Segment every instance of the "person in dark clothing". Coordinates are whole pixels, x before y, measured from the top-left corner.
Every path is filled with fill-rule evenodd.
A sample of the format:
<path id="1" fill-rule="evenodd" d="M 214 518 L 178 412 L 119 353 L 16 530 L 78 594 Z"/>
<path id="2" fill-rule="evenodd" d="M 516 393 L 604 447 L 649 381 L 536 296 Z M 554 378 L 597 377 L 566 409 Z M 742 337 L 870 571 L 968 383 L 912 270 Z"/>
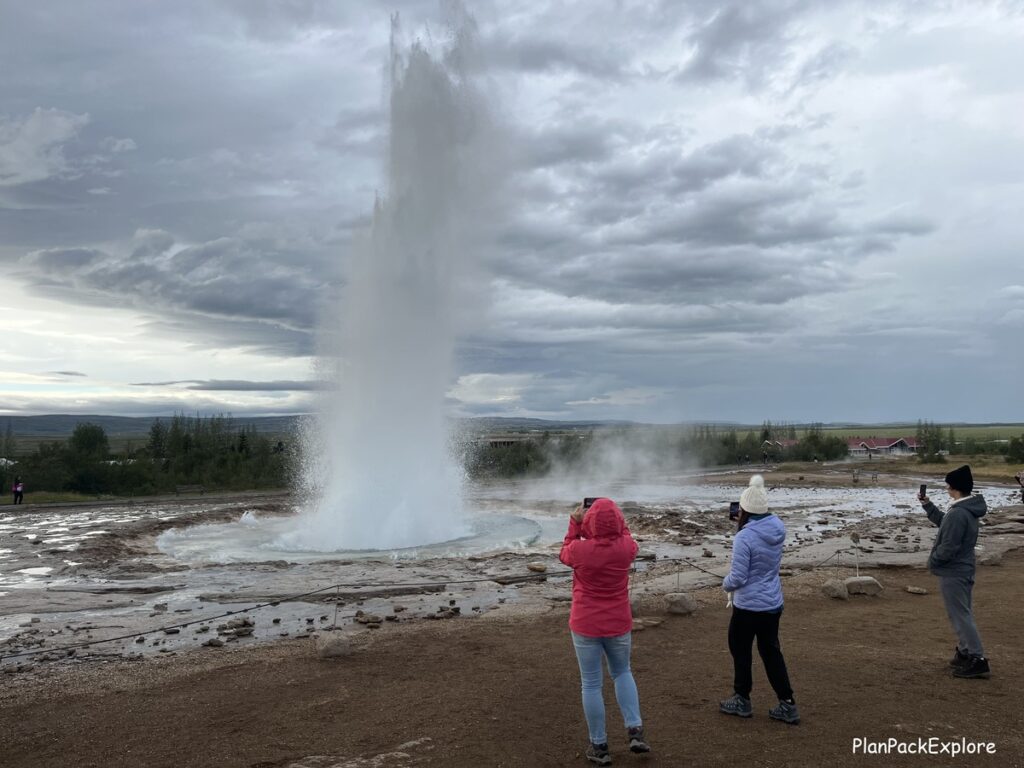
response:
<path id="1" fill-rule="evenodd" d="M 953 675 L 960 678 L 988 678 L 990 674 L 989 662 L 985 655 L 973 615 L 972 596 L 976 566 L 974 549 L 978 538 L 979 521 L 987 512 L 986 502 L 980 494 L 973 495 L 973 477 L 969 466 L 964 465 L 948 473 L 945 478 L 948 494 L 953 500 L 944 514 L 923 493 L 917 496 L 930 521 L 939 528 L 928 561 L 929 570 L 940 579 L 940 588 L 948 616 L 958 640 L 954 656 L 949 663 L 953 670 Z"/>
<path id="2" fill-rule="evenodd" d="M 734 663 L 734 695 L 718 705 L 722 713 L 747 718 L 753 714 L 750 696 L 752 688 L 752 646 L 755 640 L 771 685 L 780 702 L 768 712 L 770 718 L 796 725 L 800 720 L 778 636 L 783 600 L 779 570 L 785 536 L 785 525 L 768 511 L 767 497 L 762 476 L 755 475 L 741 496 L 738 529 L 734 542 L 731 568 L 722 588 L 729 594 L 733 612 L 728 631 L 728 644 Z"/>
<path id="3" fill-rule="evenodd" d="M 16 477 L 12 486 L 13 498 L 13 504 L 21 504 L 23 501 L 24 484 L 20 477 Z"/>

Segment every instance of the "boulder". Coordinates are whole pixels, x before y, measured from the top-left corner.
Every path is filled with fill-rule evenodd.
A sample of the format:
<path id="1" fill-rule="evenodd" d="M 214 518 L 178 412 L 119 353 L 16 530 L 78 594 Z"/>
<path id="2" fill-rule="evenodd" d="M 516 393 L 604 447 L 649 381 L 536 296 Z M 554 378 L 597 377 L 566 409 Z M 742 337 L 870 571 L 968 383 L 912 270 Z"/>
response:
<path id="1" fill-rule="evenodd" d="M 689 615 L 695 612 L 698 606 L 696 601 L 689 593 L 670 593 L 665 596 L 667 613 L 681 615 Z"/>
<path id="2" fill-rule="evenodd" d="M 845 585 L 849 594 L 854 595 L 864 594 L 872 596 L 880 594 L 883 590 L 882 585 L 874 578 L 870 576 L 856 576 L 845 579 Z"/>
<path id="3" fill-rule="evenodd" d="M 546 564 L 539 562 L 532 562 L 527 564 L 527 570 L 537 573 L 544 573 L 548 570 Z"/>
<path id="4" fill-rule="evenodd" d="M 314 647 L 319 658 L 323 659 L 343 657 L 351 654 L 352 650 L 351 644 L 347 637 L 341 634 L 316 634 L 311 637 L 313 637 Z"/>
<path id="5" fill-rule="evenodd" d="M 928 590 L 924 588 L 916 586 L 906 586 L 906 592 L 917 595 L 928 595 Z"/>
<path id="6" fill-rule="evenodd" d="M 849 599 L 849 593 L 846 584 L 842 581 L 838 579 L 829 579 L 822 585 L 821 590 L 826 597 L 843 600 Z"/>

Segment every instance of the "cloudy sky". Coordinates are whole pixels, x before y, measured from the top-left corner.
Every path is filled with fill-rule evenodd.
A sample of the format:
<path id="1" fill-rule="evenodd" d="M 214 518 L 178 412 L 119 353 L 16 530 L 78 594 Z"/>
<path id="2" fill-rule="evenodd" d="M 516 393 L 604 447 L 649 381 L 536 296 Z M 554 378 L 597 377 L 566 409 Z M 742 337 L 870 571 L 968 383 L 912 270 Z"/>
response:
<path id="1" fill-rule="evenodd" d="M 460 344 L 447 405 L 451 413 L 662 422 L 702 419 L 1024 421 L 1024 2 L 743 2 L 494 0 L 475 4 L 489 97 L 513 148 L 509 209 L 487 258 L 486 311 Z M 0 414 L 228 412 L 238 415 L 306 412 L 314 396 L 318 324 L 343 285 L 352 240 L 365 226 L 382 182 L 389 13 L 398 9 L 410 38 L 445 36 L 437 0 L 348 3 L 311 0 L 198 0 L 164 3 L 123 0 L 0 0 Z"/>

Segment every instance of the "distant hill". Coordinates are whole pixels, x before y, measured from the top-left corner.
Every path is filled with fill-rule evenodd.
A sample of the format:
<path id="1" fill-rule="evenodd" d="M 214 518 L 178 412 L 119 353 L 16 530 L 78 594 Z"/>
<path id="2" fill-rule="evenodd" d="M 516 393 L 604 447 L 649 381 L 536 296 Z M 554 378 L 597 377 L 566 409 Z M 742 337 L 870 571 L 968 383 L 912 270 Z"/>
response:
<path id="1" fill-rule="evenodd" d="M 132 417 L 92 414 L 57 414 L 53 415 L 18 416 L 0 417 L 0 434 L 10 422 L 13 434 L 22 438 L 51 439 L 63 439 L 72 434 L 76 425 L 80 423 L 89 423 L 101 426 L 109 437 L 144 435 L 148 433 L 152 425 L 158 418 L 167 424 L 171 417 Z M 235 418 L 231 421 L 238 425 L 250 425 L 258 432 L 264 433 L 283 434 L 294 430 L 300 416 L 270 416 L 268 417 Z"/>
<path id="2" fill-rule="evenodd" d="M 56 414 L 50 415 L 16 416 L 0 417 L 0 435 L 9 423 L 15 436 L 39 440 L 62 439 L 69 437 L 78 423 L 91 423 L 101 426 L 109 437 L 120 437 L 146 435 L 157 418 L 166 423 L 171 417 L 131 417 L 96 414 Z M 558 421 L 530 418 L 482 417 L 458 420 L 460 425 L 473 431 L 490 432 L 546 430 L 559 431 L 617 426 L 633 426 L 637 423 L 624 421 Z M 260 433 L 286 434 L 294 431 L 302 417 L 296 416 L 232 417 L 233 424 L 250 426 Z"/>

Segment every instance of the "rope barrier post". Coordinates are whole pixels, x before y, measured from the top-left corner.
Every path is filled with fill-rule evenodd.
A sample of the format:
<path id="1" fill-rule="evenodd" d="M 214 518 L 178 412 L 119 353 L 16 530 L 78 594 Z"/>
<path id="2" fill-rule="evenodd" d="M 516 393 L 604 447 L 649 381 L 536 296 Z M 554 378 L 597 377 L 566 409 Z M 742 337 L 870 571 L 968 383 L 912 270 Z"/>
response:
<path id="1" fill-rule="evenodd" d="M 336 595 L 334 616 L 333 623 L 333 628 L 337 629 L 338 625 L 337 624 L 338 615 L 340 600 L 340 585 L 336 585 Z"/>

